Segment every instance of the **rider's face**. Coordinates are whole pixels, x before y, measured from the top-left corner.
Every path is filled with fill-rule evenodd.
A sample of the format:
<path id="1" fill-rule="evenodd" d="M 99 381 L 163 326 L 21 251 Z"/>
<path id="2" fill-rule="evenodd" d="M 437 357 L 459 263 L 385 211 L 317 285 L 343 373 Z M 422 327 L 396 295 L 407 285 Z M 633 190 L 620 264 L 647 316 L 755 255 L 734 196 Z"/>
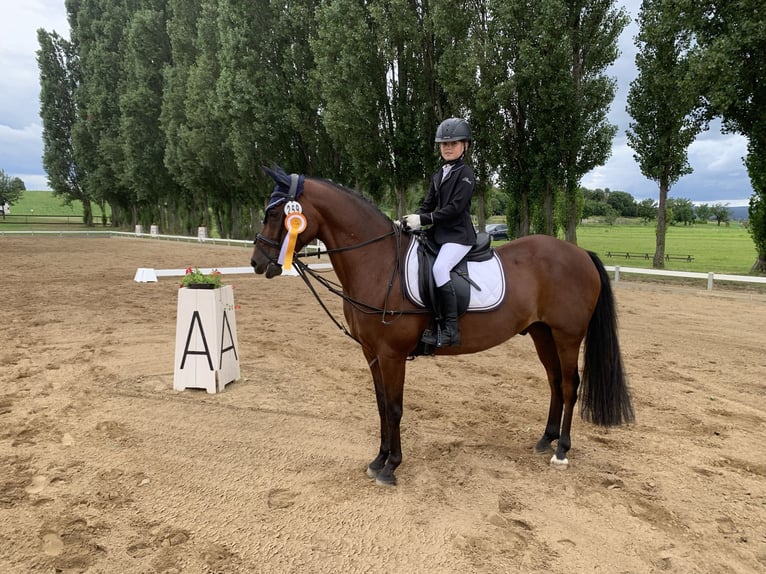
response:
<path id="1" fill-rule="evenodd" d="M 458 159 L 465 151 L 466 145 L 466 141 L 449 141 L 440 143 L 440 151 L 442 158 L 446 161 L 452 161 Z"/>

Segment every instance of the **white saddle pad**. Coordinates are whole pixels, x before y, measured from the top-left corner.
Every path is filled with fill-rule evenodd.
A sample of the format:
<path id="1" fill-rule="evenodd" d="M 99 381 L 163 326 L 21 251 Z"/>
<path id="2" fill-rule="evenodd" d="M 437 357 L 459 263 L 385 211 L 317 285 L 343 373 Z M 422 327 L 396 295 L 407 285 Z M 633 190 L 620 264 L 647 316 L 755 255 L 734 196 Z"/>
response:
<path id="1" fill-rule="evenodd" d="M 479 262 L 467 262 L 469 278 L 478 286 L 470 285 L 470 299 L 468 311 L 489 311 L 500 305 L 505 295 L 505 278 L 501 263 L 496 253 L 493 253 L 493 257 L 487 261 Z M 405 289 L 410 300 L 421 307 L 425 307 L 419 288 L 419 263 L 417 253 L 419 242 L 412 240 L 410 244 L 405 259 Z"/>

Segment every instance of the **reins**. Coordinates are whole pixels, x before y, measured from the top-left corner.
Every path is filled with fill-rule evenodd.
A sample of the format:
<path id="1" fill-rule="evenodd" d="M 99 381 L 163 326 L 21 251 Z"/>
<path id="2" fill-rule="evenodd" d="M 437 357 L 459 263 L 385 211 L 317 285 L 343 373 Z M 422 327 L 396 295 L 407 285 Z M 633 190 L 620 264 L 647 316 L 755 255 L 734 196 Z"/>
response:
<path id="1" fill-rule="evenodd" d="M 382 235 L 350 246 L 321 250 L 314 253 L 298 253 L 293 263 L 297 272 L 331 320 L 342 332 L 361 345 L 361 342 L 349 332 L 345 325 L 336 319 L 324 303 L 308 277 L 310 277 L 326 288 L 331 293 L 339 297 L 359 311 L 366 314 L 381 314 L 381 322 L 386 325 L 392 324 L 391 320 L 387 321 L 386 317 L 429 313 L 428 309 L 405 310 L 401 309 L 395 310 L 388 309 L 388 302 L 398 272 L 401 267 L 401 230 L 395 226 L 393 230 Z M 354 250 L 380 241 L 393 235 L 396 239 L 396 259 L 386 292 L 383 308 L 368 304 L 352 297 L 345 293 L 341 285 L 322 276 L 299 258 L 318 256 Z"/>

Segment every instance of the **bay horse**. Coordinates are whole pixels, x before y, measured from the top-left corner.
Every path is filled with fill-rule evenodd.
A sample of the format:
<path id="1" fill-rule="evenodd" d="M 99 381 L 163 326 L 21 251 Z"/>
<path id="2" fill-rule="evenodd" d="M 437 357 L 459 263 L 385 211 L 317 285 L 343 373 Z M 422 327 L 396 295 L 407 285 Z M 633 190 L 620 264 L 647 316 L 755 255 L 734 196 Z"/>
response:
<path id="1" fill-rule="evenodd" d="M 435 349 L 436 355 L 454 355 L 479 352 L 495 346 L 520 333 L 530 335 L 547 375 L 550 391 L 550 403 L 545 431 L 535 446 L 536 452 L 545 453 L 558 441 L 550 464 L 567 466 L 573 412 L 580 390 L 582 417 L 600 426 L 611 426 L 633 421 L 634 415 L 619 346 L 614 298 L 607 272 L 596 254 L 550 236 L 534 235 L 513 240 L 496 248 L 507 284 L 503 302 L 495 310 L 465 313 L 460 319 L 462 345 Z M 265 213 L 262 231 L 256 235 L 251 263 L 256 273 L 271 278 L 282 273 L 279 255 L 288 231 L 286 204 L 302 211 L 305 227 L 295 240 L 295 253 L 317 238 L 323 242 L 341 288 L 334 291 L 342 297 L 347 333 L 360 344 L 372 375 L 380 420 L 380 444 L 378 454 L 367 466 L 367 475 L 383 486 L 396 485 L 395 471 L 402 461 L 400 429 L 406 364 L 431 316 L 406 297 L 401 276 L 402 261 L 410 242 L 417 240 L 408 232 L 402 230 L 372 202 L 355 192 L 327 180 L 286 174 L 277 166 L 263 169 L 277 184 Z M 585 340 L 582 380 L 578 371 L 579 350 Z M 304 279 L 309 267 L 296 258 L 295 266 Z"/>

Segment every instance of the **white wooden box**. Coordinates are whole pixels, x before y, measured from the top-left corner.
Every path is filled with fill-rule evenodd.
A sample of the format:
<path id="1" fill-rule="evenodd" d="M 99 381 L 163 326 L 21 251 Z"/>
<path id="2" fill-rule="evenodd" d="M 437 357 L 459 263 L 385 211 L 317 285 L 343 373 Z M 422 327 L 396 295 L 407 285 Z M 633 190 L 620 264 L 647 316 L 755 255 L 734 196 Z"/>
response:
<path id="1" fill-rule="evenodd" d="M 175 360 L 173 389 L 182 390 L 188 388 L 204 388 L 211 394 L 224 390 L 226 384 L 236 380 L 240 377 L 239 353 L 233 292 L 231 284 L 215 289 L 200 289 L 182 288 L 178 290 L 178 297 Z"/>

